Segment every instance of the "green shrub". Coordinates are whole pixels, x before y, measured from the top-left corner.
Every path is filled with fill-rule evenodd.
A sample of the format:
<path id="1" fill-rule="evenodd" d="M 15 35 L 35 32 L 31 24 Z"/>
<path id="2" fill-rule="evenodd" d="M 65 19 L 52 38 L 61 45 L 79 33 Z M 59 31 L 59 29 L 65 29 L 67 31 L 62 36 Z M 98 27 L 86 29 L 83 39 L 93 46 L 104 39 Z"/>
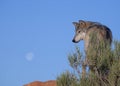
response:
<path id="1" fill-rule="evenodd" d="M 82 74 L 82 66 L 84 62 L 84 58 L 85 58 L 82 53 L 81 53 L 79 48 L 77 46 L 75 52 L 71 54 L 71 52 L 68 56 L 68 60 L 71 67 L 75 71 L 68 71 L 63 73 L 57 77 L 57 86 L 120 86 L 120 43 L 119 41 L 115 41 L 114 40 L 112 50 L 111 48 L 107 46 L 107 47 L 102 44 L 98 47 L 99 46 L 92 47 L 87 55 L 88 55 L 87 58 L 89 58 L 89 69 L 87 69 L 87 72 L 85 77 L 83 79 Z M 91 66 L 91 71 L 90 69 Z"/>

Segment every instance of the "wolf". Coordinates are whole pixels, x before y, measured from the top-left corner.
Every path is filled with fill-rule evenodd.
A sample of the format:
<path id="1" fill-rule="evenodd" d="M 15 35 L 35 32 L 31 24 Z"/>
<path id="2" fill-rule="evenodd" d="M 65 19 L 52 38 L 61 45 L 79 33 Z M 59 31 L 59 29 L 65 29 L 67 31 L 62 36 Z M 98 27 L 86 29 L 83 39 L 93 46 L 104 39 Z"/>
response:
<path id="1" fill-rule="evenodd" d="M 85 74 L 85 69 L 87 64 L 88 66 L 87 54 L 91 46 L 99 45 L 101 41 L 102 42 L 103 42 L 109 45 L 111 45 L 112 41 L 112 33 L 110 29 L 106 26 L 98 22 L 88 21 L 82 20 L 77 21 L 79 22 L 73 22 L 73 23 L 75 27 L 75 35 L 72 41 L 72 42 L 77 43 L 82 40 L 84 41 L 84 45 L 86 57 L 86 59 L 83 66 L 83 70 L 82 73 L 84 77 Z M 95 43 L 90 43 L 93 42 L 91 38 L 91 34 L 92 35 L 96 38 L 94 42 Z"/>

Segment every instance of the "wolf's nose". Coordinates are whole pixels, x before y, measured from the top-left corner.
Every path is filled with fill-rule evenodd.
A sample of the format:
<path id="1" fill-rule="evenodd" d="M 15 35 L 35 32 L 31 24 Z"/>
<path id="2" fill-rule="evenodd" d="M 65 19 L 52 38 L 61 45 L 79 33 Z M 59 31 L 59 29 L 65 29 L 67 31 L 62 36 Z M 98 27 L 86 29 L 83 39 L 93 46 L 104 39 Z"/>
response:
<path id="1" fill-rule="evenodd" d="M 73 42 L 75 42 L 74 38 L 72 41 Z"/>

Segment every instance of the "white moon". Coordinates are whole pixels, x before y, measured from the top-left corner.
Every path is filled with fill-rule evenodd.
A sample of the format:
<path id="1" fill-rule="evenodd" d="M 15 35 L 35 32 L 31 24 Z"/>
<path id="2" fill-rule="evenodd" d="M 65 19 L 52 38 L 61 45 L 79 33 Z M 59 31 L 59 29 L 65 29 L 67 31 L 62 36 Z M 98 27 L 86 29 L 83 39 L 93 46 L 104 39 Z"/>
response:
<path id="1" fill-rule="evenodd" d="M 34 53 L 32 52 L 28 52 L 25 57 L 27 60 L 28 61 L 32 61 L 34 57 Z"/>

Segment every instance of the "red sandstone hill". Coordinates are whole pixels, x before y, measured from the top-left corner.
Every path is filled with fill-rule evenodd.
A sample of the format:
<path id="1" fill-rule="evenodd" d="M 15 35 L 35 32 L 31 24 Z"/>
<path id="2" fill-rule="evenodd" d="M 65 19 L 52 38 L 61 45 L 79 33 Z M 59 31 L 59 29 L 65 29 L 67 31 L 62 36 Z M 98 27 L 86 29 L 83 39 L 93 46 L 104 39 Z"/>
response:
<path id="1" fill-rule="evenodd" d="M 28 84 L 24 85 L 25 86 L 57 86 L 56 83 L 56 81 L 54 80 L 48 80 L 50 81 L 42 82 L 38 81 L 32 82 Z"/>

